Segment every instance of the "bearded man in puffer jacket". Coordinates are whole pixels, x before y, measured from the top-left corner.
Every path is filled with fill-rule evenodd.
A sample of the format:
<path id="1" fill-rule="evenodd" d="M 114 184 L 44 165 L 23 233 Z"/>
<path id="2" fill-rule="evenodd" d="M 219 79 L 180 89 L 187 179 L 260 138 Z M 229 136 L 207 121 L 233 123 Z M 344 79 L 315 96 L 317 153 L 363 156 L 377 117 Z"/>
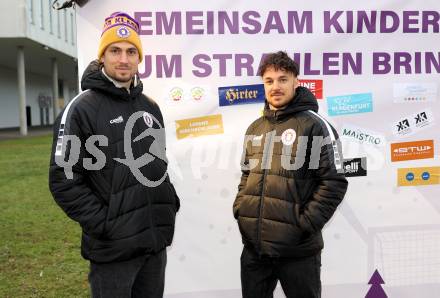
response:
<path id="1" fill-rule="evenodd" d="M 342 170 L 342 151 L 337 132 L 318 112 L 318 104 L 313 94 L 306 88 L 298 86 L 298 65 L 283 51 L 266 56 L 259 68 L 259 74 L 263 80 L 266 98 L 264 114 L 250 125 L 246 132 L 242 164 L 242 175 L 233 207 L 233 213 L 238 222 L 244 246 L 241 258 L 241 271 L 242 293 L 244 298 L 262 298 L 273 297 L 273 292 L 279 279 L 283 290 L 288 298 L 315 298 L 321 296 L 320 268 L 321 264 L 320 257 L 323 246 L 322 229 L 332 216 L 345 195 L 348 184 Z"/>

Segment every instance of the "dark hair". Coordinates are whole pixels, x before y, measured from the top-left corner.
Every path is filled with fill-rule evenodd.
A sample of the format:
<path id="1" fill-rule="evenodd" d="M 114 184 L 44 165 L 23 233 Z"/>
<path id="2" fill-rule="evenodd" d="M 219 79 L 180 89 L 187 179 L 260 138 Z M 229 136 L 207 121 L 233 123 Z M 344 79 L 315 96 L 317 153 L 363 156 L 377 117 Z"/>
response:
<path id="1" fill-rule="evenodd" d="M 272 67 L 276 70 L 280 69 L 285 71 L 290 72 L 296 77 L 299 73 L 299 69 L 298 64 L 289 57 L 285 51 L 277 51 L 279 52 L 269 54 L 265 56 L 259 67 L 258 71 L 258 75 L 262 77 L 267 69 Z"/>

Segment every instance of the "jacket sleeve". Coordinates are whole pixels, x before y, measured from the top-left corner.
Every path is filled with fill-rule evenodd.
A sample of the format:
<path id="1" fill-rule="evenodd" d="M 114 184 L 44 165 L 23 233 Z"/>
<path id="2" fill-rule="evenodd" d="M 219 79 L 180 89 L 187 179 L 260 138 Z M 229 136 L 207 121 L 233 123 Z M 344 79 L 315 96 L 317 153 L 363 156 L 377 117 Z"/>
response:
<path id="1" fill-rule="evenodd" d="M 318 168 L 314 170 L 315 174 L 313 178 L 316 186 L 304 207 L 303 211 L 301 212 L 299 221 L 301 228 L 312 233 L 320 231 L 330 219 L 343 199 L 347 189 L 348 183 L 343 172 L 342 164 L 343 162 L 341 145 L 336 131 L 327 122 L 326 126 L 320 128 L 318 132 L 313 133 L 314 136 L 320 135 L 324 137 L 320 143 L 319 158 Z"/>
<path id="2" fill-rule="evenodd" d="M 247 182 L 247 179 L 249 174 L 249 170 L 242 170 L 242 173 L 240 182 L 238 188 L 238 192 L 235 200 L 233 206 L 233 212 L 234 218 L 238 219 L 238 212 L 242 198 L 243 198 L 243 191 L 245 186 Z"/>
<path id="3" fill-rule="evenodd" d="M 83 167 L 83 159 L 85 156 L 85 145 L 86 137 L 89 126 L 82 121 L 79 121 L 78 116 L 74 110 L 71 116 L 61 124 L 62 112 L 58 117 L 54 125 L 54 133 L 49 172 L 49 187 L 55 201 L 69 217 L 80 224 L 84 232 L 95 237 L 99 237 L 103 234 L 107 213 L 107 207 L 88 185 L 88 177 L 87 172 Z M 75 164 L 67 168 L 63 162 L 77 160 Z M 71 135 L 76 141 L 67 141 Z"/>
<path id="4" fill-rule="evenodd" d="M 165 182 L 168 183 L 173 192 L 174 196 L 175 204 L 175 210 L 177 213 L 180 209 L 180 199 L 174 186 L 170 179 L 168 173 L 166 179 L 165 177 Z"/>
<path id="5" fill-rule="evenodd" d="M 236 196 L 235 200 L 233 204 L 233 214 L 235 219 L 237 219 L 240 206 L 244 193 L 244 189 L 246 185 L 250 170 L 249 169 L 249 162 L 247 148 L 248 140 L 247 136 L 249 135 L 249 129 L 247 130 L 245 138 L 243 148 L 243 153 L 241 163 L 241 169 L 242 173 L 239 185 L 238 186 L 238 192 Z"/>

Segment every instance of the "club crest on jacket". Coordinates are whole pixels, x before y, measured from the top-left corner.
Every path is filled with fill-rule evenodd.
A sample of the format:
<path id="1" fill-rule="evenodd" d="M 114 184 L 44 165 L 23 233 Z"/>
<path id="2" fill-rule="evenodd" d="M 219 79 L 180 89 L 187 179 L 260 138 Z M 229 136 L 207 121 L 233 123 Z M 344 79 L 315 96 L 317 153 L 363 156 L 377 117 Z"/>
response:
<path id="1" fill-rule="evenodd" d="M 281 140 L 284 145 L 289 146 L 293 144 L 296 138 L 296 133 L 294 129 L 287 129 L 282 133 L 281 138 Z"/>
<path id="2" fill-rule="evenodd" d="M 151 128 L 153 125 L 153 120 L 150 114 L 146 112 L 144 112 L 143 117 L 144 121 L 149 128 Z"/>

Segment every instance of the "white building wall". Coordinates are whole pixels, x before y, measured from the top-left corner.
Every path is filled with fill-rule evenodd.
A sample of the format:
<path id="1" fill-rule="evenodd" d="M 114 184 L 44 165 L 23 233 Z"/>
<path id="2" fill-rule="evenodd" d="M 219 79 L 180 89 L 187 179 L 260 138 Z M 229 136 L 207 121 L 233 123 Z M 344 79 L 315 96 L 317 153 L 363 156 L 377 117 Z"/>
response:
<path id="1" fill-rule="evenodd" d="M 17 83 L 17 73 L 16 69 L 11 69 L 3 67 L 0 67 L 0 88 L 1 92 L 0 99 L 0 128 L 18 126 L 19 122 L 18 96 Z"/>
<path id="2" fill-rule="evenodd" d="M 18 104 L 17 73 L 16 69 L 11 69 L 3 67 L 0 67 L 0 90 L 2 90 L 0 98 L 1 115 L 0 120 L 0 128 L 15 127 L 19 126 L 19 109 Z M 31 118 L 33 126 L 40 125 L 40 113 L 38 101 L 38 95 L 42 93 L 47 95 L 51 95 L 51 90 L 50 77 L 26 73 L 26 105 L 31 107 Z M 49 110 L 49 122 L 53 124 L 52 109 Z"/>
<path id="3" fill-rule="evenodd" d="M 53 0 L 0 0 L 0 16 L 1 20 L 0 33 L 0 37 L 6 38 L 21 37 L 27 37 L 41 44 L 57 50 L 73 57 L 77 57 L 76 40 L 76 16 L 75 12 L 72 8 L 60 10 L 52 10 L 52 4 Z M 59 1 L 61 5 L 64 1 Z"/>
<path id="4" fill-rule="evenodd" d="M 0 66 L 0 128 L 17 127 L 19 126 L 19 117 L 18 104 L 17 73 L 16 69 L 13 69 Z M 39 95 L 41 94 L 52 97 L 52 78 L 48 76 L 44 76 L 27 72 L 26 75 L 26 104 L 31 107 L 31 114 L 32 126 L 37 126 L 41 124 L 40 115 L 40 109 L 38 99 Z M 73 87 L 70 82 L 63 82 L 63 88 L 69 90 L 60 95 L 60 100 L 62 100 L 66 103 L 72 99 L 75 95 L 76 90 L 74 85 Z M 53 124 L 53 117 L 52 106 L 49 110 L 49 123 Z"/>
<path id="5" fill-rule="evenodd" d="M 52 10 L 52 4 L 53 0 L 27 0 L 26 18 L 27 20 L 27 30 L 26 35 L 27 37 L 47 46 L 69 55 L 73 57 L 77 57 L 76 42 L 76 16 L 75 12 L 72 8 L 60 10 Z M 61 5 L 64 1 L 59 1 Z"/>
<path id="6" fill-rule="evenodd" d="M 38 98 L 41 93 L 47 96 L 52 96 L 52 90 L 51 77 L 47 77 L 39 75 L 31 74 L 27 73 L 26 84 L 26 100 L 27 106 L 31 106 L 32 120 L 32 126 L 40 125 L 40 110 L 38 102 Z M 53 117 L 52 106 L 49 110 L 49 123 L 53 123 Z"/>
<path id="7" fill-rule="evenodd" d="M 6 0 L 0 0 L 0 12 L 1 20 L 0 33 L 0 37 L 24 37 L 26 34 L 26 5 L 25 0 L 16 0 L 12 1 Z"/>
<path id="8" fill-rule="evenodd" d="M 30 73 L 30 64 L 34 64 L 33 68 L 35 72 L 35 59 L 33 54 L 39 51 L 34 50 L 40 45 L 48 50 L 45 55 L 44 59 L 50 59 L 55 56 L 60 57 L 59 51 L 66 55 L 58 60 L 59 73 L 64 63 L 69 56 L 73 59 L 77 58 L 76 27 L 75 11 L 71 8 L 58 11 L 52 9 L 53 0 L 0 0 L 0 17 L 1 21 L 0 32 L 0 44 L 10 49 L 0 65 L 0 128 L 15 127 L 19 126 L 19 111 L 18 90 L 15 47 L 23 43 L 36 42 L 31 46 L 25 46 L 26 56 L 25 60 L 26 100 L 26 105 L 31 107 L 32 126 L 40 125 L 40 110 L 37 97 L 42 93 L 52 98 L 52 79 L 47 69 L 40 71 L 46 75 Z M 67 81 L 61 83 L 65 92 L 59 94 L 59 98 L 64 98 L 66 103 L 77 94 L 76 77 L 67 74 Z M 49 123 L 53 123 L 52 106 L 49 112 Z M 11 45 L 10 40 L 14 41 L 16 45 Z M 60 5 L 65 1 L 58 1 Z M 66 75 L 60 75 L 60 79 Z M 46 64 L 49 69 L 50 64 Z M 41 51 L 38 56 L 41 57 Z"/>

